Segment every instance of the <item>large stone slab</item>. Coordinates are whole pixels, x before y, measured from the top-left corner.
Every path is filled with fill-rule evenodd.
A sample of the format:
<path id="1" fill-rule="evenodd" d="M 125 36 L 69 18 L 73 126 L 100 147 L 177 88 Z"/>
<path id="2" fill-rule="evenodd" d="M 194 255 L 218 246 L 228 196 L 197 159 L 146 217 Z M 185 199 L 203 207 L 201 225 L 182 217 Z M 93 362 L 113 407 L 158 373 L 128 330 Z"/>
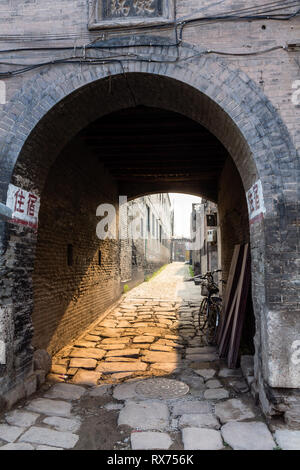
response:
<path id="1" fill-rule="evenodd" d="M 125 356 L 129 356 L 127 357 L 134 356 L 138 356 L 140 352 L 140 349 L 135 349 L 125 348 L 127 349 L 123 349 L 111 351 L 107 352 L 106 357 L 110 357 Z"/>
<path id="2" fill-rule="evenodd" d="M 186 414 L 201 414 L 205 413 L 206 414 L 211 412 L 212 408 L 210 403 L 205 401 L 197 400 L 183 401 L 183 400 L 176 403 L 174 404 L 172 408 L 172 413 L 175 417 L 178 416 Z"/>
<path id="3" fill-rule="evenodd" d="M 165 430 L 169 423 L 169 413 L 167 405 L 164 403 L 156 401 L 149 401 L 151 400 L 139 403 L 133 402 L 127 402 L 125 407 L 120 412 L 118 421 L 118 425 L 126 425 L 136 429 L 147 430 Z"/>
<path id="4" fill-rule="evenodd" d="M 160 363 L 152 363 L 150 367 L 151 372 L 152 371 L 161 370 L 159 371 L 164 371 L 168 373 L 171 373 L 179 370 L 180 369 L 180 365 L 174 362 L 172 363 L 162 363 L 158 362 Z"/>
<path id="5" fill-rule="evenodd" d="M 56 447 L 61 447 L 65 449 L 69 449 L 73 448 L 76 444 L 79 438 L 77 435 L 70 432 L 62 432 L 41 427 L 33 426 L 21 436 L 20 441 L 38 444 L 43 444 Z"/>
<path id="6" fill-rule="evenodd" d="M 78 368 L 91 369 L 95 369 L 97 362 L 95 359 L 81 358 L 75 358 L 71 359 L 69 367 L 72 368 Z"/>
<path id="7" fill-rule="evenodd" d="M 131 435 L 131 446 L 133 450 L 161 450 L 168 449 L 172 444 L 172 440 L 168 434 L 160 432 L 146 431 L 148 432 L 133 432 Z"/>
<path id="8" fill-rule="evenodd" d="M 13 426 L 6 424 L 0 424 L 0 439 L 7 442 L 14 442 L 25 430 L 25 428 L 18 426 Z"/>
<path id="9" fill-rule="evenodd" d="M 73 419 L 58 417 L 48 417 L 43 420 L 44 423 L 49 425 L 55 428 L 56 430 L 61 431 L 66 431 L 75 432 L 79 430 L 81 424 L 79 419 Z"/>
<path id="10" fill-rule="evenodd" d="M 69 417 L 71 412 L 71 404 L 64 401 L 46 399 L 42 398 L 38 398 L 31 401 L 27 407 L 28 410 L 47 415 L 52 416 L 56 416 Z"/>
<path id="11" fill-rule="evenodd" d="M 219 377 L 227 378 L 228 377 L 242 377 L 243 375 L 241 369 L 232 369 L 222 368 L 219 372 Z"/>
<path id="12" fill-rule="evenodd" d="M 279 447 L 283 450 L 300 450 L 300 430 L 277 430 L 274 435 L 275 439 L 276 440 Z"/>
<path id="13" fill-rule="evenodd" d="M 166 346 L 157 342 L 152 344 L 151 343 L 150 350 L 166 352 L 172 352 L 173 350 L 174 349 L 170 346 Z"/>
<path id="14" fill-rule="evenodd" d="M 217 355 L 213 353 L 208 353 L 210 354 L 190 354 L 186 355 L 186 359 L 197 362 L 211 362 L 219 360 L 219 359 Z"/>
<path id="15" fill-rule="evenodd" d="M 25 411 L 21 410 L 15 410 L 10 412 L 5 415 L 5 418 L 8 424 L 15 426 L 24 427 L 28 427 L 34 424 L 39 416 L 39 414 Z"/>
<path id="16" fill-rule="evenodd" d="M 220 432 L 212 429 L 192 427 L 190 428 L 184 428 L 182 431 L 182 438 L 185 450 L 220 450 L 224 447 L 221 436 Z"/>
<path id="17" fill-rule="evenodd" d="M 95 387 L 89 391 L 89 396 L 96 397 L 96 398 L 99 397 L 105 396 L 110 394 L 112 386 L 110 385 L 106 385 L 102 384 Z"/>
<path id="18" fill-rule="evenodd" d="M 73 358 L 88 358 L 100 360 L 103 358 L 106 353 L 107 352 L 98 348 L 74 348 L 70 353 L 70 357 Z"/>
<path id="19" fill-rule="evenodd" d="M 153 363 L 159 363 L 157 362 L 166 363 L 178 363 L 180 360 L 178 353 L 174 352 L 164 352 L 148 351 L 148 350 L 143 353 L 142 360 L 146 362 Z"/>
<path id="20" fill-rule="evenodd" d="M 232 421 L 240 421 L 255 418 L 255 413 L 251 406 L 239 399 L 231 399 L 224 402 L 217 404 L 215 408 L 215 412 L 218 418 L 220 419 L 221 423 L 226 423 Z"/>
<path id="21" fill-rule="evenodd" d="M 145 371 L 147 368 L 147 364 L 143 362 L 139 361 L 134 361 L 136 362 L 103 362 L 98 365 L 96 369 L 97 372 L 106 373 L 122 372 L 126 372 L 139 371 L 137 372 Z"/>
<path id="22" fill-rule="evenodd" d="M 129 339 L 127 338 L 104 338 L 101 342 L 101 348 L 102 346 L 102 345 L 107 344 L 109 345 L 116 344 L 128 343 L 129 341 Z M 121 345 L 120 348 L 121 350 Z"/>
<path id="23" fill-rule="evenodd" d="M 222 388 L 222 384 L 219 380 L 215 379 L 211 379 L 213 380 L 209 380 L 206 382 L 206 386 L 210 389 L 213 389 Z"/>
<path id="24" fill-rule="evenodd" d="M 101 343 L 101 348 L 107 351 L 118 350 L 125 348 L 125 343 L 109 344 L 105 344 Z"/>
<path id="25" fill-rule="evenodd" d="M 179 426 L 182 427 L 192 427 L 209 428 L 218 430 L 220 428 L 220 424 L 217 419 L 212 413 L 207 413 L 201 414 L 195 413 L 197 414 L 185 414 L 180 417 L 179 422 Z"/>
<path id="26" fill-rule="evenodd" d="M 216 352 L 216 348 L 212 346 L 205 346 L 203 347 L 190 347 L 186 349 L 186 352 L 188 355 L 193 354 L 209 354 L 214 353 Z"/>
<path id="27" fill-rule="evenodd" d="M 82 369 L 79 369 L 74 376 L 72 380 L 74 384 L 82 385 L 86 385 L 90 386 L 97 385 L 102 375 L 102 373 L 98 371 L 90 371 Z"/>
<path id="28" fill-rule="evenodd" d="M 14 450 L 12 451 L 18 450 L 22 450 L 20 451 L 27 450 L 34 450 L 34 448 L 31 444 L 27 443 L 23 443 L 19 442 L 20 443 L 10 443 L 0 447 L 0 450 Z"/>
<path id="29" fill-rule="evenodd" d="M 276 446 L 271 433 L 265 423 L 259 422 L 229 422 L 223 426 L 222 425 L 221 431 L 224 441 L 230 445 L 235 450 L 273 450 Z"/>
<path id="30" fill-rule="evenodd" d="M 127 383 L 123 383 L 118 385 L 114 388 L 113 397 L 118 400 L 126 400 L 132 398 L 136 398 L 137 394 L 135 390 L 136 387 L 139 382 L 137 381 L 135 382 Z"/>
<path id="31" fill-rule="evenodd" d="M 85 388 L 79 386 L 66 383 L 61 383 L 55 385 L 49 389 L 49 390 L 44 396 L 48 398 L 60 398 L 66 400 L 76 400 L 80 399 L 82 395 L 86 392 Z"/>
<path id="32" fill-rule="evenodd" d="M 154 336 L 140 335 L 133 338 L 133 343 L 153 343 L 155 339 L 155 337 Z"/>
<path id="33" fill-rule="evenodd" d="M 205 391 L 204 394 L 204 398 L 208 400 L 218 400 L 225 399 L 229 397 L 229 393 L 226 389 L 222 388 L 217 388 L 219 389 L 210 389 Z"/>
<path id="34" fill-rule="evenodd" d="M 115 338 L 120 336 L 123 330 L 121 329 L 112 329 L 102 328 L 104 329 L 99 329 L 98 332 L 100 336 L 105 337 L 111 338 Z"/>

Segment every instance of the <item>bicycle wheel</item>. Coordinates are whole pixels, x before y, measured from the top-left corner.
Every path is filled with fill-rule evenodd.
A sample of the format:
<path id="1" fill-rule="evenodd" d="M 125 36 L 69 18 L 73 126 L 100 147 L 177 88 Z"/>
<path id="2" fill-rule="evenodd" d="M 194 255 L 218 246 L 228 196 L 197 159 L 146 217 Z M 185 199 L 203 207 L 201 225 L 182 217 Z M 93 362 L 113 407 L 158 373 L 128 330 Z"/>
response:
<path id="1" fill-rule="evenodd" d="M 218 327 L 220 318 L 220 308 L 218 304 L 212 302 L 209 307 L 207 326 L 205 334 L 207 344 L 210 345 L 215 344 L 217 332 Z"/>
<path id="2" fill-rule="evenodd" d="M 208 317 L 208 300 L 206 296 L 202 301 L 200 305 L 199 312 L 198 320 L 200 331 L 203 331 L 206 325 Z"/>

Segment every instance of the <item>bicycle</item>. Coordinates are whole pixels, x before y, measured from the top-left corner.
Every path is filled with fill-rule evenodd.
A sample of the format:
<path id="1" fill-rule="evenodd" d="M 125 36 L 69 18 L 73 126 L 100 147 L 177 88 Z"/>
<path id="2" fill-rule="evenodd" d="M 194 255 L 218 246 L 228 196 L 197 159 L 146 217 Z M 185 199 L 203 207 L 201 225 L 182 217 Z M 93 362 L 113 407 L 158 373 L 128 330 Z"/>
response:
<path id="1" fill-rule="evenodd" d="M 200 305 L 198 317 L 198 320 L 200 331 L 205 332 L 206 341 L 208 345 L 215 344 L 216 337 L 220 318 L 221 305 L 222 301 L 221 297 L 215 295 L 219 293 L 219 289 L 214 280 L 214 274 L 223 271 L 219 269 L 212 272 L 209 271 L 203 275 L 194 276 L 194 282 L 201 285 L 202 289 L 201 293 L 204 297 Z"/>

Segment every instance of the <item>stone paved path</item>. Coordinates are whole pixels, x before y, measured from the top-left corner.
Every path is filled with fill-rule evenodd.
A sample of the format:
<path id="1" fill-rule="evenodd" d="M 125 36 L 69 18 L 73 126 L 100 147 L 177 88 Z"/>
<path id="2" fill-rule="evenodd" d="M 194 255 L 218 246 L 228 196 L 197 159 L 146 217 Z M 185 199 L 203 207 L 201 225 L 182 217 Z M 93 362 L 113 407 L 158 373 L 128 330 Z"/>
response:
<path id="1" fill-rule="evenodd" d="M 199 304 L 199 288 L 192 283 L 184 283 L 183 278 L 188 275 L 188 268 L 181 263 L 173 263 L 152 280 L 137 287 L 124 296 L 121 303 L 101 321 L 95 324 L 78 339 L 58 353 L 53 359 L 52 370 L 39 392 L 0 418 L 0 450 L 11 449 L 87 449 L 172 449 L 177 450 L 276 449 L 300 449 L 300 431 L 290 430 L 282 423 L 266 423 L 259 408 L 255 406 L 247 383 L 240 370 L 229 370 L 219 359 L 215 348 L 205 345 L 197 320 Z"/>

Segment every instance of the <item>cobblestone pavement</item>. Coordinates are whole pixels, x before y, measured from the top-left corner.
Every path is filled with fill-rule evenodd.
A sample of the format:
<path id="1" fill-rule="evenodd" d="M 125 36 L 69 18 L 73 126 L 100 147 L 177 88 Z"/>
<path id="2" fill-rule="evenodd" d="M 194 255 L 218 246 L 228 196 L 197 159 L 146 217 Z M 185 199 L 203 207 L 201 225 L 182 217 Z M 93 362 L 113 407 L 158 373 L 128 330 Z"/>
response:
<path id="1" fill-rule="evenodd" d="M 281 421 L 266 423 L 259 409 L 254 403 L 248 387 L 252 380 L 251 366 L 247 368 L 245 380 L 241 369 L 229 370 L 219 358 L 214 347 L 204 345 L 204 340 L 198 326 L 197 315 L 200 302 L 199 288 L 192 283 L 184 283 L 183 279 L 188 273 L 187 267 L 181 263 L 173 263 L 165 268 L 158 276 L 130 291 L 122 300 L 104 319 L 95 324 L 78 339 L 59 352 L 53 359 L 52 368 L 46 382 L 37 393 L 1 417 L 0 426 L 0 449 L 87 449 L 109 450 L 122 449 L 224 450 L 229 449 L 300 449 L 300 431 L 288 429 Z"/>

